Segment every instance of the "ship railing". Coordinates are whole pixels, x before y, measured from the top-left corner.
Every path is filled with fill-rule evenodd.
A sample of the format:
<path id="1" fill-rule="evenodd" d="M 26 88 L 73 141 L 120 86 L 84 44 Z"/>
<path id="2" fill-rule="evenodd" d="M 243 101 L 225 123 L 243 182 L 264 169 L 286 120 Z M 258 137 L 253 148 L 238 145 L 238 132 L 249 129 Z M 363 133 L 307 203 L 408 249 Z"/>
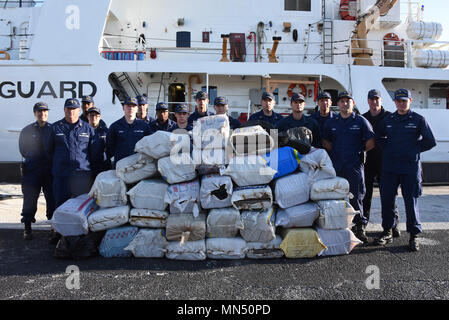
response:
<path id="1" fill-rule="evenodd" d="M 2 0 L 4 1 L 0 1 L 0 8 L 8 8 L 27 7 L 31 7 L 40 6 L 45 2 L 42 0 L 42 1 L 22 0 L 14 0 L 16 1 L 8 0 Z"/>

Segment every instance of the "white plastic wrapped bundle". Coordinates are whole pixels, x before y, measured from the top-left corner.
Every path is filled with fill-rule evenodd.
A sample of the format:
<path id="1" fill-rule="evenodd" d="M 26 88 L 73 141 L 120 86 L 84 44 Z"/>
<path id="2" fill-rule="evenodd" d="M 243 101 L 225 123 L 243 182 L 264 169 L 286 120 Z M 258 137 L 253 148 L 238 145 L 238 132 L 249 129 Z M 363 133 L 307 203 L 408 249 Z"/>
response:
<path id="1" fill-rule="evenodd" d="M 184 182 L 192 180 L 197 177 L 196 166 L 193 161 L 189 154 L 181 154 L 183 155 L 171 156 L 165 157 L 158 160 L 158 170 L 162 176 L 162 178 L 170 184 L 175 184 Z"/>
<path id="2" fill-rule="evenodd" d="M 179 241 L 170 241 L 166 248 L 166 258 L 174 260 L 206 260 L 206 248 L 205 239 L 194 241 L 189 241 L 185 242 L 181 245 Z"/>
<path id="3" fill-rule="evenodd" d="M 108 258 L 117 257 L 132 257 L 132 253 L 125 249 L 138 233 L 138 228 L 133 226 L 122 226 L 107 230 L 98 249 L 100 254 L 104 257 Z"/>
<path id="4" fill-rule="evenodd" d="M 277 237 L 269 242 L 247 242 L 248 251 L 247 252 L 246 257 L 252 259 L 267 259 L 278 258 L 283 257 L 284 253 L 280 247 L 282 240 L 281 236 L 277 235 L 275 236 Z"/>
<path id="5" fill-rule="evenodd" d="M 206 254 L 207 258 L 214 259 L 241 259 L 245 258 L 246 253 L 248 249 L 246 243 L 246 241 L 239 237 L 233 238 L 210 238 L 206 239 Z"/>
<path id="6" fill-rule="evenodd" d="M 225 148 L 228 142 L 230 133 L 230 127 L 229 120 L 227 115 L 215 115 L 213 116 L 208 116 L 200 118 L 193 123 L 193 128 L 192 132 L 194 147 L 198 149 L 220 149 Z"/>
<path id="7" fill-rule="evenodd" d="M 320 212 L 319 207 L 316 203 L 308 202 L 303 204 L 284 209 L 279 209 L 276 215 L 276 219 L 275 226 L 278 227 L 278 226 L 286 228 L 311 227 L 315 221 L 318 217 Z"/>
<path id="8" fill-rule="evenodd" d="M 183 243 L 189 241 L 194 241 L 204 239 L 206 234 L 206 217 L 204 214 L 200 214 L 197 218 L 189 214 L 170 214 L 167 219 L 166 232 L 166 236 L 167 240 L 174 241 L 180 241 Z"/>
<path id="9" fill-rule="evenodd" d="M 88 195 L 95 198 L 98 205 L 103 208 L 112 207 L 123 206 L 127 204 L 126 187 L 125 183 L 116 174 L 116 170 L 109 170 L 98 174 L 92 187 Z"/>
<path id="10" fill-rule="evenodd" d="M 130 196 L 131 205 L 135 208 L 149 209 L 162 210 L 162 211 L 166 209 L 165 196 L 168 187 L 167 183 L 161 180 L 157 179 L 148 179 L 140 182 L 130 190 L 126 193 Z"/>
<path id="11" fill-rule="evenodd" d="M 229 176 L 212 175 L 202 176 L 200 191 L 200 195 L 201 207 L 205 209 L 222 208 L 228 207 L 232 206 L 231 199 L 233 191 L 233 185 L 232 180 Z"/>
<path id="12" fill-rule="evenodd" d="M 90 215 L 88 219 L 89 229 L 93 232 L 105 230 L 117 227 L 128 223 L 129 219 L 130 206 L 122 206 L 120 207 L 108 208 L 103 208 L 94 212 Z"/>
<path id="13" fill-rule="evenodd" d="M 246 211 L 242 211 L 241 217 L 244 227 L 240 232 L 243 239 L 249 242 L 268 242 L 276 238 L 275 232 L 275 228 L 274 224 L 275 220 L 275 212 L 273 208 L 260 212 Z"/>
<path id="14" fill-rule="evenodd" d="M 261 126 L 257 125 L 255 126 L 238 128 L 233 131 L 230 137 L 230 143 L 234 152 L 236 155 L 265 154 L 270 152 L 274 148 L 275 144 L 273 139 Z"/>
<path id="15" fill-rule="evenodd" d="M 317 148 L 313 148 L 310 152 L 302 157 L 299 165 L 302 172 L 308 174 L 310 181 L 315 181 L 332 178 L 336 177 L 336 173 L 331 160 L 326 150 Z"/>
<path id="16" fill-rule="evenodd" d="M 239 210 L 231 207 L 229 208 L 211 209 L 207 217 L 206 225 L 207 229 L 207 236 L 210 238 L 232 238 L 237 236 L 239 231 L 244 228 L 241 218 Z"/>
<path id="17" fill-rule="evenodd" d="M 174 134 L 166 131 L 159 130 L 152 134 L 143 138 L 136 143 L 135 147 L 135 151 L 141 153 L 145 154 L 155 159 L 160 159 L 169 156 L 173 150 L 181 150 L 190 150 L 190 139 L 180 139 L 179 135 Z"/>
<path id="18" fill-rule="evenodd" d="M 153 158 L 147 156 L 147 155 L 137 153 L 122 159 L 116 163 L 116 175 L 121 179 L 127 184 L 131 184 L 149 178 L 153 176 L 157 173 L 157 168 Z"/>
<path id="19" fill-rule="evenodd" d="M 253 210 L 260 211 L 268 209 L 272 207 L 273 201 L 273 197 L 271 188 L 267 185 L 261 185 L 263 186 L 258 186 L 238 187 L 234 189 L 231 200 L 233 207 L 240 210 Z"/>
<path id="20" fill-rule="evenodd" d="M 125 249 L 125 250 L 131 251 L 134 257 L 158 258 L 161 258 L 165 256 L 166 249 L 168 242 L 165 238 L 165 229 L 140 229 L 136 236 L 129 244 Z"/>
<path id="21" fill-rule="evenodd" d="M 340 255 L 349 254 L 353 249 L 356 246 L 362 242 L 354 235 L 352 231 L 348 229 L 332 230 L 328 230 L 317 228 L 318 235 L 321 240 L 327 248 L 321 251 L 318 255 L 321 256 L 325 256 Z"/>
<path id="22" fill-rule="evenodd" d="M 165 201 L 170 207 L 170 213 L 192 213 L 196 217 L 199 213 L 199 209 L 198 205 L 200 196 L 200 185 L 199 180 L 192 181 L 178 184 L 171 185 L 169 186 L 165 195 Z"/>
<path id="23" fill-rule="evenodd" d="M 133 208 L 130 212 L 130 216 L 129 223 L 132 225 L 144 228 L 165 228 L 167 219 L 169 215 L 167 211 L 163 211 L 151 209 L 147 209 Z"/>
<path id="24" fill-rule="evenodd" d="M 220 170 L 220 174 L 223 175 L 231 176 L 232 180 L 240 187 L 255 185 L 264 185 L 270 183 L 277 172 L 277 171 L 269 167 L 266 160 L 262 156 L 252 155 L 247 156 L 238 156 L 231 159 L 229 164 L 226 169 Z"/>
<path id="25" fill-rule="evenodd" d="M 317 202 L 320 209 L 320 214 L 317 221 L 318 226 L 324 229 L 343 229 L 347 228 L 351 226 L 354 215 L 357 213 L 350 204 L 350 203 L 344 200 L 325 200 Z"/>
<path id="26" fill-rule="evenodd" d="M 279 178 L 275 183 L 274 194 L 275 192 L 275 202 L 282 208 L 287 208 L 295 206 L 309 201 L 310 189 L 309 179 L 307 174 L 301 172 Z"/>
<path id="27" fill-rule="evenodd" d="M 341 200 L 346 199 L 350 197 L 349 187 L 349 183 L 346 179 L 338 177 L 316 181 L 311 184 L 310 199 L 314 201 L 325 200 Z"/>

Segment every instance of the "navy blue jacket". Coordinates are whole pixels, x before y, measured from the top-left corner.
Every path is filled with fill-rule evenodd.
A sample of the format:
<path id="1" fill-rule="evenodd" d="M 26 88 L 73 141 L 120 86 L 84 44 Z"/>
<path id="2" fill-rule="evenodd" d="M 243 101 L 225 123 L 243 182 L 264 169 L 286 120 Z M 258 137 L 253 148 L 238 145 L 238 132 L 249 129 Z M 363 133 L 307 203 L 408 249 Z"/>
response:
<path id="1" fill-rule="evenodd" d="M 340 114 L 336 116 L 332 119 L 326 122 L 323 132 L 323 139 L 324 139 L 332 143 L 332 149 L 329 153 L 331 159 L 336 170 L 339 171 L 345 168 L 354 168 L 362 166 L 362 153 L 364 152 L 366 143 L 369 139 L 374 138 L 374 133 L 371 124 L 363 117 L 353 112 L 349 118 L 343 119 Z"/>
<path id="2" fill-rule="evenodd" d="M 241 125 L 240 121 L 229 116 L 228 115 L 230 125 L 230 129 L 233 130 L 241 127 Z"/>
<path id="3" fill-rule="evenodd" d="M 107 133 L 106 140 L 106 147 L 107 157 L 110 158 L 114 157 L 115 164 L 122 159 L 135 153 L 134 149 L 136 143 L 144 137 L 152 133 L 148 124 L 143 120 L 137 119 L 131 124 L 127 124 L 125 117 L 123 117 L 111 125 Z"/>
<path id="4" fill-rule="evenodd" d="M 51 123 L 46 123 L 44 127 L 39 127 L 38 123 L 35 122 L 25 127 L 20 133 L 19 138 L 19 149 L 21 154 L 24 159 L 23 170 L 24 168 L 24 174 L 41 173 L 51 173 L 52 165 L 52 159 L 46 152 L 44 146 L 47 137 L 51 131 Z"/>
<path id="5" fill-rule="evenodd" d="M 100 123 L 99 126 L 94 130 L 95 132 L 93 144 L 93 147 L 95 158 L 92 159 L 91 163 L 91 167 L 94 177 L 101 172 L 109 170 L 112 168 L 110 159 L 107 157 L 106 150 L 106 138 L 108 130 L 108 126 L 102 126 Z"/>
<path id="6" fill-rule="evenodd" d="M 174 129 L 173 128 L 176 124 L 176 122 L 170 119 L 169 119 L 162 125 L 159 123 L 157 119 L 154 119 L 153 121 L 149 123 L 149 126 L 152 134 L 160 130 L 170 132 Z"/>
<path id="7" fill-rule="evenodd" d="M 276 127 L 277 123 L 283 119 L 284 117 L 279 113 L 277 113 L 273 111 L 272 116 L 266 116 L 263 112 L 263 110 L 261 110 L 253 114 L 249 117 L 248 121 L 258 120 L 259 121 L 264 121 L 269 123 Z"/>
<path id="8" fill-rule="evenodd" d="M 155 120 L 155 118 L 151 116 L 150 117 L 147 113 L 147 115 L 144 119 L 140 119 L 143 120 L 147 123 L 149 124 Z"/>
<path id="9" fill-rule="evenodd" d="M 365 170 L 379 172 L 382 164 L 382 151 L 377 142 L 375 148 L 374 148 L 367 152 L 367 156 L 365 166 Z M 362 115 L 369 121 L 373 128 L 375 134 L 377 133 L 379 125 L 383 119 L 392 112 L 386 111 L 382 106 L 381 111 L 378 115 L 374 116 L 371 115 L 370 110 Z"/>
<path id="10" fill-rule="evenodd" d="M 193 125 L 193 122 L 199 119 L 200 118 L 207 116 L 211 116 L 216 115 L 212 112 L 207 110 L 205 114 L 206 115 L 200 115 L 196 109 L 195 112 L 194 112 L 190 115 L 188 119 L 188 123 Z"/>
<path id="11" fill-rule="evenodd" d="M 313 139 L 312 145 L 315 147 L 321 147 L 321 137 L 318 122 L 310 116 L 304 114 L 300 120 L 294 120 L 292 113 L 287 117 L 278 122 L 276 127 L 279 132 L 286 132 L 288 129 L 298 127 L 306 127 L 312 131 Z"/>
<path id="12" fill-rule="evenodd" d="M 320 114 L 319 110 L 311 114 L 311 117 L 316 120 L 319 126 L 321 137 L 323 134 L 323 132 L 325 124 L 328 120 L 333 119 L 337 114 L 331 111 L 330 112 L 329 116 L 325 117 L 322 117 Z"/>
<path id="13" fill-rule="evenodd" d="M 383 151 L 383 155 L 382 170 L 388 172 L 400 174 L 411 174 L 420 172 L 420 153 L 431 149 L 436 146 L 436 141 L 430 127 L 424 117 L 410 110 L 406 115 L 399 115 L 397 111 L 385 117 L 379 125 L 376 134 L 377 141 Z"/>
<path id="14" fill-rule="evenodd" d="M 55 177 L 63 177 L 78 173 L 87 172 L 91 172 L 91 159 L 95 157 L 92 146 L 95 133 L 93 128 L 84 121 L 80 120 L 74 124 L 69 124 L 64 118 L 53 124 L 45 146 L 48 153 L 53 158 L 53 165 L 52 172 Z"/>

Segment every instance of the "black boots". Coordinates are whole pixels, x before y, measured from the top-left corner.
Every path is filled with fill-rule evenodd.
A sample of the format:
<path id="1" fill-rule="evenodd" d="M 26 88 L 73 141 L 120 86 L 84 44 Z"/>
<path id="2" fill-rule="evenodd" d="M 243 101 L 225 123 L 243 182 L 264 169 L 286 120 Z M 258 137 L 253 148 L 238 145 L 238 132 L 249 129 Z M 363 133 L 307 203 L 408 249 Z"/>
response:
<path id="1" fill-rule="evenodd" d="M 33 238 L 31 226 L 31 223 L 25 223 L 25 226 L 23 236 L 24 240 L 32 240 Z"/>
<path id="2" fill-rule="evenodd" d="M 393 226 L 392 232 L 393 238 L 397 238 L 400 237 L 401 234 L 397 225 L 394 228 Z"/>
<path id="3" fill-rule="evenodd" d="M 368 239 L 365 232 L 365 225 L 361 224 L 357 224 L 351 228 L 354 234 L 358 239 L 364 243 L 368 243 Z"/>
<path id="4" fill-rule="evenodd" d="M 416 240 L 418 239 L 417 235 L 410 235 L 409 246 L 409 251 L 414 252 L 419 250 L 419 242 Z"/>
<path id="5" fill-rule="evenodd" d="M 378 238 L 374 240 L 374 245 L 385 245 L 393 242 L 393 233 L 391 229 L 387 229 L 389 230 L 384 230 L 381 236 Z"/>

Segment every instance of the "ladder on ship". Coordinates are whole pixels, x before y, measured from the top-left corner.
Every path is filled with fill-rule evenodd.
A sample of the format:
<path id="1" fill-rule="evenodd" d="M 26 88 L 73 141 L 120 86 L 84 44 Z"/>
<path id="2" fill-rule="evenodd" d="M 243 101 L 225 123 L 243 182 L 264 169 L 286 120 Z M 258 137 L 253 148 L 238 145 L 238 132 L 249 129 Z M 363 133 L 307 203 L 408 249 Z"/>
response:
<path id="1" fill-rule="evenodd" d="M 325 4 L 326 0 L 322 0 L 322 9 L 323 37 L 323 63 L 326 64 L 332 64 L 333 62 L 333 21 L 330 19 L 326 18 L 326 8 Z"/>
<path id="2" fill-rule="evenodd" d="M 109 79 L 114 91 L 114 93 L 119 99 L 122 103 L 130 96 L 126 90 L 123 84 L 123 83 L 127 83 L 131 88 L 133 91 L 135 96 L 139 95 L 139 92 L 129 76 L 126 72 L 121 73 L 123 74 L 117 75 L 115 73 L 111 73 L 109 77 Z"/>

